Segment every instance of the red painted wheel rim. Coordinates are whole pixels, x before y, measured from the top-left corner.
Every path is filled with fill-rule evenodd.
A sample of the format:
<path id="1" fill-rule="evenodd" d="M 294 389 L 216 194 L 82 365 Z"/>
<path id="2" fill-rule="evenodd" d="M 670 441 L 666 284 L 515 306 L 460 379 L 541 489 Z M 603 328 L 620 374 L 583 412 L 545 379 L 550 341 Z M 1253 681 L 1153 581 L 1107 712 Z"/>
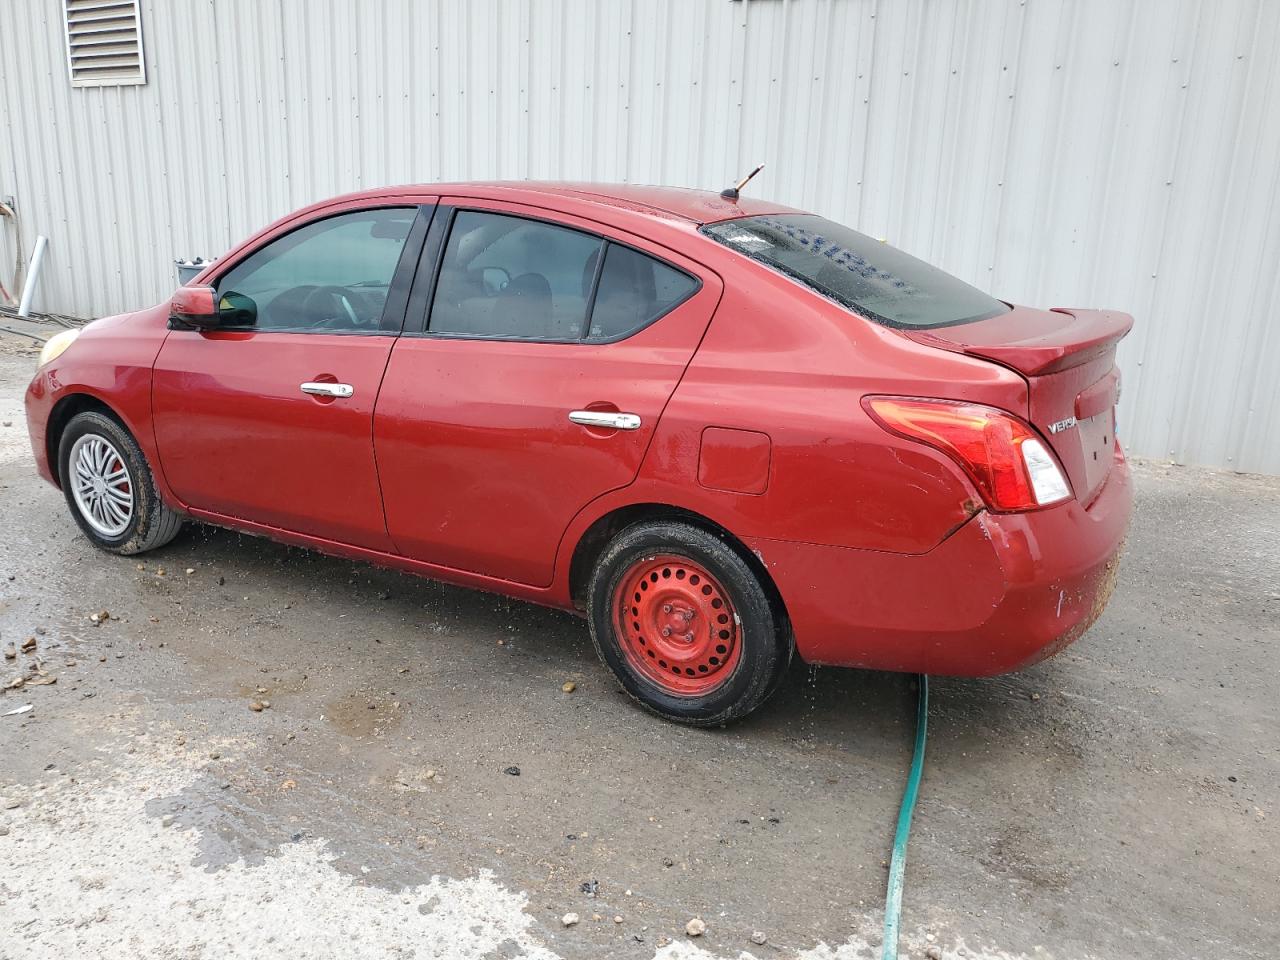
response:
<path id="1" fill-rule="evenodd" d="M 740 622 L 727 592 L 703 566 L 687 558 L 670 554 L 643 558 L 632 565 L 620 579 L 613 600 L 615 626 L 624 655 L 632 668 L 667 692 L 684 696 L 700 696 L 712 691 L 729 679 L 742 656 Z"/>

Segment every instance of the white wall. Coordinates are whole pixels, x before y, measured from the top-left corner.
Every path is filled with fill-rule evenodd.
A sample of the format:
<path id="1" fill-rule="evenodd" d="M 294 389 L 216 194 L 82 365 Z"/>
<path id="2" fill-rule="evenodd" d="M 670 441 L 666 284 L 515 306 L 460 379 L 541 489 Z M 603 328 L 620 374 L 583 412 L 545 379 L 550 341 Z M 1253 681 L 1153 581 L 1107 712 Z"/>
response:
<path id="1" fill-rule="evenodd" d="M 59 0 L 6 0 L 0 4 L 0 194 L 18 195 L 28 237 L 44 232 L 52 240 L 37 308 L 90 316 L 161 300 L 173 285 L 174 256 L 218 253 L 244 234 L 306 202 L 359 187 L 434 179 L 579 178 L 720 187 L 759 161 L 769 165 L 750 190 L 842 220 L 937 263 L 1005 299 L 1041 305 L 1108 306 L 1135 313 L 1138 326 L 1123 347 L 1122 435 L 1138 454 L 1280 474 L 1280 328 L 1272 318 L 1280 282 L 1280 2 L 1269 0 L 826 0 L 195 0 L 143 2 L 148 83 L 141 87 L 72 90 L 67 80 Z"/>

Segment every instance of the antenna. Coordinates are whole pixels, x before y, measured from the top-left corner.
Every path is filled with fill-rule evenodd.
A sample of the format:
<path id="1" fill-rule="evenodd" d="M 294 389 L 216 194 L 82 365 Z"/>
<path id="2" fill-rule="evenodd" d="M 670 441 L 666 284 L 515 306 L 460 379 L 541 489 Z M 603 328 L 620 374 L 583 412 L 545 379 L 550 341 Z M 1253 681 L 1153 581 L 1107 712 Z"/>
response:
<path id="1" fill-rule="evenodd" d="M 738 201 L 740 192 L 750 180 L 754 178 L 760 171 L 764 169 L 764 164 L 760 164 L 749 173 L 734 186 L 726 188 L 720 192 L 720 196 L 725 199 L 731 201 Z"/>

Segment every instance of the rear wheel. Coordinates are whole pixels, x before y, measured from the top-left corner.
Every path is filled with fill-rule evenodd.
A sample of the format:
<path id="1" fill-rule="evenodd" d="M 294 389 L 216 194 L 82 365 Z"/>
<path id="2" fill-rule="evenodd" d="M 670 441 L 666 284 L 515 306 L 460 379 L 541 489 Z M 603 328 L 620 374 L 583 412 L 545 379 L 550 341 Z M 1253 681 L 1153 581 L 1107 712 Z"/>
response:
<path id="1" fill-rule="evenodd" d="M 74 518 L 84 533 L 99 547 L 120 554 L 135 554 L 156 548 L 170 542 L 180 529 L 183 518 L 160 500 L 151 471 L 140 448 L 125 428 L 112 417 L 98 411 L 87 411 L 76 415 L 66 426 L 59 443 L 59 474 L 65 496 Z"/>
<path id="2" fill-rule="evenodd" d="M 786 620 L 774 608 L 763 585 L 742 557 L 719 537 L 699 528 L 677 522 L 651 522 L 628 527 L 610 543 L 597 563 L 588 595 L 588 611 L 593 639 L 599 655 L 631 696 L 655 713 L 672 720 L 704 726 L 728 723 L 753 711 L 775 690 L 790 660 L 792 644 Z"/>

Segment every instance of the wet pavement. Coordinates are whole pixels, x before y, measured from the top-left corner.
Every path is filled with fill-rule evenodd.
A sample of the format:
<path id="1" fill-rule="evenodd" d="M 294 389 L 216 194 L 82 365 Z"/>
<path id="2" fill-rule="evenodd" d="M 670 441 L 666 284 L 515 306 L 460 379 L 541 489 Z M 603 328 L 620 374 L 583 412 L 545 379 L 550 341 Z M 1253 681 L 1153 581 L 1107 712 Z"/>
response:
<path id="1" fill-rule="evenodd" d="M 19 403 L 34 351 L 0 335 L 0 646 L 36 644 L 0 666 L 0 677 L 46 680 L 3 693 L 0 722 L 0 957 L 307 957 L 826 958 L 875 956 L 887 857 L 911 745 L 915 698 L 911 677 L 795 666 L 779 694 L 757 715 L 727 730 L 695 731 L 666 723 L 635 709 L 595 658 L 584 622 L 573 616 L 192 524 L 169 547 L 139 558 L 98 553 L 77 531 L 58 492 L 35 477 Z M 1138 463 L 1138 510 L 1115 597 L 1100 622 L 1062 656 L 1018 675 L 987 680 L 935 679 L 924 785 L 911 842 L 904 907 L 905 956 L 1077 957 L 1271 957 L 1280 929 L 1280 698 L 1280 480 Z M 691 917 L 708 924 L 697 940 L 684 934 Z"/>

